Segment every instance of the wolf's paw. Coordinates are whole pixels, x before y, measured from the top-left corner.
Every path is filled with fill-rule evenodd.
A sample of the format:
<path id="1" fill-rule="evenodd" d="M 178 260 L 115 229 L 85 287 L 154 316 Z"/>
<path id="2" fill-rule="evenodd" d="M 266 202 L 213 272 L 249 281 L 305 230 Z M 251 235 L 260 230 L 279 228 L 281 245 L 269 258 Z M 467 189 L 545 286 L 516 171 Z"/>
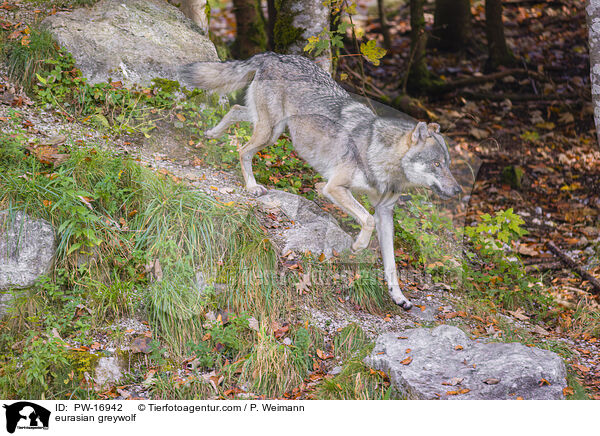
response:
<path id="1" fill-rule="evenodd" d="M 394 302 L 405 310 L 408 311 L 413 308 L 413 304 L 400 292 L 395 292 L 392 290 L 390 290 L 390 294 L 392 299 Z"/>
<path id="2" fill-rule="evenodd" d="M 326 183 L 324 182 L 317 182 L 319 183 L 315 183 L 315 188 L 318 194 L 322 196 L 324 196 L 323 189 L 325 187 Z"/>
<path id="3" fill-rule="evenodd" d="M 409 300 L 405 299 L 399 302 L 395 302 L 406 311 L 408 311 L 412 309 L 413 305 Z"/>
<path id="4" fill-rule="evenodd" d="M 218 136 L 216 131 L 214 130 L 216 129 L 209 129 L 204 132 L 205 137 L 211 139 L 216 139 Z"/>
<path id="5" fill-rule="evenodd" d="M 353 243 L 351 247 L 353 251 L 359 251 L 368 247 L 369 243 L 369 241 L 363 241 L 359 238 L 357 238 Z"/>
<path id="6" fill-rule="evenodd" d="M 256 197 L 258 197 L 266 194 L 269 191 L 263 186 L 258 184 L 251 187 L 246 188 L 249 192 L 249 193 Z"/>

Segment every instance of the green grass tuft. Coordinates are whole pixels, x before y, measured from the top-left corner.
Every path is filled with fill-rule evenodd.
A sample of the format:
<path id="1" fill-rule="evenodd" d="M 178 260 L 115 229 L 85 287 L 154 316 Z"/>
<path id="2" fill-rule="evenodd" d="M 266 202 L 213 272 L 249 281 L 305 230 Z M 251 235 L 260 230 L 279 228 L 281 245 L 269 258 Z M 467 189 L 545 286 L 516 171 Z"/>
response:
<path id="1" fill-rule="evenodd" d="M 333 378 L 325 380 L 318 388 L 316 394 L 317 398 L 330 400 L 353 399 L 371 400 L 376 399 L 394 399 L 399 397 L 391 385 L 387 376 L 380 371 L 376 371 L 366 366 L 363 362 L 364 358 L 372 351 L 374 345 L 368 339 L 360 327 L 355 324 L 351 324 L 340 331 L 334 340 L 334 346 L 335 356 L 343 362 L 342 371 Z"/>
<path id="2" fill-rule="evenodd" d="M 8 74 L 11 81 L 15 82 L 23 86 L 26 92 L 31 92 L 38 80 L 36 75 L 46 71 L 50 71 L 51 67 L 45 61 L 58 57 L 59 50 L 51 35 L 48 31 L 36 28 L 31 28 L 28 37 L 29 42 L 26 46 L 22 44 L 20 39 L 3 40 L 4 46 L 2 50 L 2 56 L 7 67 Z"/>

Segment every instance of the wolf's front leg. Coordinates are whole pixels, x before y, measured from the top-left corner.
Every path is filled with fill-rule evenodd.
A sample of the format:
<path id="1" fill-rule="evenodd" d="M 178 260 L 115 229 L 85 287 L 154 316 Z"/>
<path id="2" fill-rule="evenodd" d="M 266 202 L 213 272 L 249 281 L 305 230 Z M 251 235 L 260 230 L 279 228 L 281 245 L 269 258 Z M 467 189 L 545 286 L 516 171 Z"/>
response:
<path id="1" fill-rule="evenodd" d="M 392 202 L 388 201 L 375 207 L 375 223 L 383 261 L 385 277 L 391 297 L 395 303 L 399 305 L 406 310 L 410 310 L 413 305 L 404 295 L 399 286 L 394 254 L 393 241 L 394 236 L 393 211 L 395 200 Z"/>

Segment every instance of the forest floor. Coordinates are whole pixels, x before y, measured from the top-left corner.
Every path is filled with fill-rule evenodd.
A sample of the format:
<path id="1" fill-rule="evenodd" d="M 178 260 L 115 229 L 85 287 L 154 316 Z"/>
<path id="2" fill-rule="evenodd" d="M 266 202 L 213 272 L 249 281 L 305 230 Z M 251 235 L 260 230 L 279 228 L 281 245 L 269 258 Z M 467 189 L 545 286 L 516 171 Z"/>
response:
<path id="1" fill-rule="evenodd" d="M 525 2 L 505 2 L 506 39 L 521 64 L 498 80 L 483 80 L 478 84 L 463 83 L 442 94 L 419 96 L 420 105 L 415 108 L 417 115 L 440 124 L 444 133 L 454 141 L 455 151 L 476 155 L 482 162 L 462 220 L 468 224 L 483 214 L 511 208 L 524 219 L 528 234 L 521 239 L 517 249 L 529 271 L 543 282 L 543 288 L 557 303 L 552 320 L 540 320 L 523 310 L 491 312 L 477 306 L 471 312 L 442 310 L 435 316 L 436 322 L 458 318 L 468 324 L 472 334 L 481 337 L 493 337 L 507 327 L 498 322 L 499 314 L 526 328 L 538 339 L 558 341 L 568 346 L 570 353 L 565 357 L 593 398 L 600 399 L 600 309 L 597 289 L 560 260 L 547 246 L 551 242 L 595 278 L 600 280 L 600 154 L 593 125 L 589 86 L 589 61 L 583 1 L 566 0 L 548 5 Z M 367 96 L 392 101 L 401 94 L 403 72 L 408 64 L 409 38 L 408 6 L 401 6 L 387 17 L 394 43 L 378 67 L 365 63 Z M 428 63 L 434 73 L 451 82 L 484 76 L 485 56 L 483 3 L 474 2 L 473 45 L 460 53 L 448 54 L 429 49 Z M 246 201 L 245 197 L 237 195 L 239 179 L 238 173 L 198 166 L 188 155 L 174 162 L 148 155 L 148 163 L 194 185 L 223 201 Z M 0 85 L 0 116 L 6 117 L 11 107 L 22 112 L 22 125 L 34 135 L 50 136 L 78 125 L 61 126 L 61 118 L 41 114 L 29 98 L 4 77 Z M 342 56 L 338 76 L 346 88 L 358 93 L 362 87 L 357 62 L 364 62 L 355 56 Z M 367 38 L 381 40 L 376 19 L 372 19 L 375 4 L 359 2 L 357 24 L 365 29 Z M 213 22 L 215 34 L 225 40 L 231 37 L 231 9 L 215 10 Z M 131 146 L 129 138 L 111 139 L 83 127 L 74 135 L 87 138 L 91 135 L 113 147 L 125 149 Z M 17 3 L 25 18 L 35 16 L 33 2 Z M 345 217 L 320 198 L 318 203 L 341 219 Z M 379 324 L 389 322 L 389 315 L 373 315 Z M 522 179 L 517 182 L 508 171 L 522 172 Z M 425 20 L 431 26 L 433 12 L 429 10 Z M 355 310 L 359 317 L 372 315 Z M 420 291 L 419 297 L 425 299 L 428 293 Z"/>

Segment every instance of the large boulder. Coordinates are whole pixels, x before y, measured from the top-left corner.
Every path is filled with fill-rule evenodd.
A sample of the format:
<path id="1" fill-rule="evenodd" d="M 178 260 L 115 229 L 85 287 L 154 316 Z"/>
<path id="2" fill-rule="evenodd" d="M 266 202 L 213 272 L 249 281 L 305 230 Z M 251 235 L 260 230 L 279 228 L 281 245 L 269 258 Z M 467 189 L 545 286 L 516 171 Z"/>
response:
<path id="1" fill-rule="evenodd" d="M 31 286 L 40 276 L 49 272 L 52 266 L 55 252 L 55 236 L 53 226 L 43 219 L 34 219 L 22 212 L 17 212 L 11 216 L 5 211 L 0 213 L 0 291 L 12 288 L 25 288 Z"/>
<path id="2" fill-rule="evenodd" d="M 24 288 L 32 285 L 40 276 L 49 272 L 53 264 L 55 249 L 55 239 L 53 227 L 46 220 L 33 219 L 21 212 L 11 215 L 4 211 L 0 215 L 0 318 L 4 316 L 14 297 L 10 292 L 2 292 L 9 289 Z"/>
<path id="3" fill-rule="evenodd" d="M 120 81 L 127 85 L 135 83 L 148 85 L 153 78 L 165 78 L 177 81 L 177 69 L 184 64 L 196 61 L 219 61 L 216 49 L 200 27 L 184 16 L 180 10 L 163 0 L 102 0 L 90 8 L 82 8 L 67 12 L 60 12 L 45 19 L 42 23 L 51 33 L 60 45 L 68 50 L 74 56 L 77 66 L 92 84 L 109 80 Z"/>
<path id="4" fill-rule="evenodd" d="M 461 330 L 454 326 L 443 325 L 432 329 L 421 328 L 381 335 L 377 340 L 373 353 L 364 360 L 372 367 L 386 372 L 397 389 L 410 399 L 518 399 L 563 399 L 563 390 L 566 386 L 566 369 L 563 361 L 557 354 L 518 343 L 486 343 L 473 341 Z"/>
<path id="5" fill-rule="evenodd" d="M 329 214 L 321 209 L 313 202 L 300 196 L 277 190 L 270 190 L 258 199 L 263 209 L 270 210 L 274 209 L 283 212 L 287 218 L 293 221 L 293 225 L 281 232 L 284 242 L 283 253 L 290 250 L 300 253 L 308 251 L 317 255 L 323 254 L 327 257 L 331 257 L 334 251 L 340 253 L 350 248 L 353 241 L 351 237 L 341 229 L 335 219 Z"/>

